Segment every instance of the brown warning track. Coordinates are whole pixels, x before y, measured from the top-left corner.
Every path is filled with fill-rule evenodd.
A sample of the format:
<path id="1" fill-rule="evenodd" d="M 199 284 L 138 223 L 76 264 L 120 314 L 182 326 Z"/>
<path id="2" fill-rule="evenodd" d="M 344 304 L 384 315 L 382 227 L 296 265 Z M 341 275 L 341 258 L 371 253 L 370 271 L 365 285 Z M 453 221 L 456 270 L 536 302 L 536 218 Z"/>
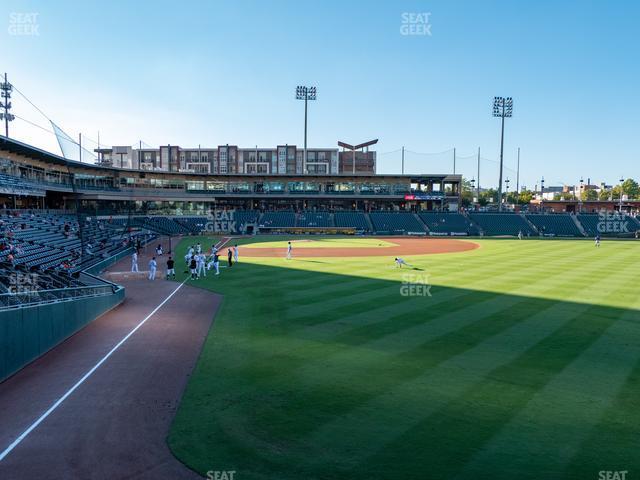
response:
<path id="1" fill-rule="evenodd" d="M 181 479 L 200 478 L 173 457 L 166 444 L 166 437 L 176 409 L 221 299 L 208 291 L 185 285 L 169 300 L 53 412 L 0 462 L 0 478 L 17 480 L 38 478 L 75 479 L 121 479 L 128 478 Z M 9 445 L 75 384 L 126 335 L 158 306 L 180 284 L 162 280 L 148 281 L 141 272 L 139 276 L 113 274 L 126 288 L 126 302 L 101 317 L 66 341 L 0 385 L 0 453 Z M 130 270 L 130 259 L 126 258 L 111 268 L 113 272 Z M 146 270 L 149 254 L 142 254 L 139 262 L 140 270 Z M 165 255 L 159 263 L 159 274 L 164 270 Z"/>
<path id="2" fill-rule="evenodd" d="M 402 256 L 459 252 L 472 250 L 480 246 L 473 241 L 447 238 L 421 238 L 375 237 L 398 245 L 391 246 L 371 247 L 335 248 L 325 247 L 316 248 L 310 247 L 296 248 L 294 243 L 293 252 L 295 257 L 354 257 L 377 256 Z M 286 255 L 286 248 L 261 248 L 256 246 L 249 248 L 238 247 L 240 257 L 281 257 Z"/>

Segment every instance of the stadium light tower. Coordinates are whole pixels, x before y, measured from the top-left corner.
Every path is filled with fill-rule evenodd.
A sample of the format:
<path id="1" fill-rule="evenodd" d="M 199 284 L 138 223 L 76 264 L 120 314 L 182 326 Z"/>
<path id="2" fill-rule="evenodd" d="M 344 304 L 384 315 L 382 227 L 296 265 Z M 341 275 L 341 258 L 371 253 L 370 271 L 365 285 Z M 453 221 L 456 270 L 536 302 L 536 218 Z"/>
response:
<path id="1" fill-rule="evenodd" d="M 304 100 L 305 109 L 304 114 L 304 143 L 303 166 L 303 174 L 307 174 L 307 120 L 308 100 L 315 101 L 317 97 L 317 91 L 316 87 L 298 86 L 296 88 L 296 100 Z"/>
<path id="2" fill-rule="evenodd" d="M 504 138 L 504 132 L 505 118 L 509 118 L 512 117 L 513 109 L 513 101 L 512 97 L 494 97 L 493 110 L 493 117 L 497 117 L 501 118 L 501 136 L 500 159 L 499 186 L 499 211 L 502 211 L 502 200 L 503 166 Z"/>

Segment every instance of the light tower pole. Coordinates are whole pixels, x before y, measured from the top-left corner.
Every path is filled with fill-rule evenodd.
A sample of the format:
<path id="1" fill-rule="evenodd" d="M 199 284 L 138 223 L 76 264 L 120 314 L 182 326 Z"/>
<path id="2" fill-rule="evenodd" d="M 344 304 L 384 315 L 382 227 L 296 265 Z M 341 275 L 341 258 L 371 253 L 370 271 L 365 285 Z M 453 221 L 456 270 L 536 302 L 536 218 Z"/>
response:
<path id="1" fill-rule="evenodd" d="M 624 177 L 621 177 L 620 180 L 620 188 L 619 207 L 619 212 L 622 213 L 623 197 L 623 189 Z"/>
<path id="2" fill-rule="evenodd" d="M 501 136 L 500 159 L 499 186 L 499 211 L 502 211 L 502 200 L 503 166 L 504 138 L 504 134 L 505 118 L 509 118 L 512 117 L 513 109 L 513 101 L 512 97 L 494 97 L 493 110 L 493 117 L 497 117 L 501 118 Z"/>
<path id="3" fill-rule="evenodd" d="M 506 187 L 506 192 L 505 205 L 508 204 L 509 200 L 508 198 L 509 190 L 509 185 L 510 181 L 508 177 L 505 181 Z"/>
<path id="4" fill-rule="evenodd" d="M 4 120 L 5 126 L 5 137 L 9 138 L 9 123 L 15 119 L 15 116 L 10 113 L 9 112 L 12 107 L 11 100 L 11 93 L 13 89 L 12 85 L 8 82 L 7 78 L 7 74 L 5 72 L 4 77 L 4 81 L 0 85 L 0 108 L 4 110 L 4 112 L 0 112 L 0 120 Z"/>
<path id="5" fill-rule="evenodd" d="M 298 86 L 296 88 L 296 100 L 304 100 L 305 109 L 304 112 L 304 143 L 303 166 L 303 174 L 306 174 L 307 162 L 307 122 L 308 100 L 315 101 L 317 97 L 317 91 L 316 87 Z"/>

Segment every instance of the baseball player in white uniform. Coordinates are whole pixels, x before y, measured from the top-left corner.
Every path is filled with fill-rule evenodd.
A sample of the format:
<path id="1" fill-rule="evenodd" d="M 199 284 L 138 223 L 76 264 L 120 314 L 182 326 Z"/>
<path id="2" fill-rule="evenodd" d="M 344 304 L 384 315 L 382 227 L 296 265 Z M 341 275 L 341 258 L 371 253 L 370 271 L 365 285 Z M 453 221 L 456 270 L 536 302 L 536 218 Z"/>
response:
<path id="1" fill-rule="evenodd" d="M 138 256 L 136 251 L 134 251 L 131 258 L 132 263 L 131 266 L 131 272 L 137 273 L 138 271 L 139 273 L 138 264 Z"/>
<path id="2" fill-rule="evenodd" d="M 197 275 L 199 278 L 202 277 L 206 277 L 205 260 L 205 255 L 201 253 L 196 254 L 197 270 Z"/>
<path id="3" fill-rule="evenodd" d="M 157 258 L 153 257 L 152 258 L 149 262 L 149 280 L 155 280 L 156 271 L 157 269 L 157 264 L 156 259 Z"/>

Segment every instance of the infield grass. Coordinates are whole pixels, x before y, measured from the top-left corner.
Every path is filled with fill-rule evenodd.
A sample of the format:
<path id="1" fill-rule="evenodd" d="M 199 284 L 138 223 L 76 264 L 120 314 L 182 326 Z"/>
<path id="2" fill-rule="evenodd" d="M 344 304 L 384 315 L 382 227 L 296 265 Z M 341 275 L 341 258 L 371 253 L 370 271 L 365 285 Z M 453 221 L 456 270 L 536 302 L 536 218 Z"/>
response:
<path id="1" fill-rule="evenodd" d="M 391 257 L 293 259 L 241 258 L 240 264 L 191 284 L 223 294 L 224 299 L 181 403 L 169 436 L 169 446 L 179 459 L 198 472 L 236 470 L 236 479 L 557 479 L 597 479 L 601 470 L 628 470 L 628 478 L 640 478 L 640 306 L 637 280 L 639 245 L 633 242 L 606 242 L 597 250 L 590 241 L 479 240 L 480 249 L 459 253 L 405 257 L 417 270 L 395 269 Z M 402 296 L 402 280 L 428 284 L 430 296 Z M 190 239 L 179 246 L 177 258 L 182 258 L 186 245 L 199 240 Z"/>

